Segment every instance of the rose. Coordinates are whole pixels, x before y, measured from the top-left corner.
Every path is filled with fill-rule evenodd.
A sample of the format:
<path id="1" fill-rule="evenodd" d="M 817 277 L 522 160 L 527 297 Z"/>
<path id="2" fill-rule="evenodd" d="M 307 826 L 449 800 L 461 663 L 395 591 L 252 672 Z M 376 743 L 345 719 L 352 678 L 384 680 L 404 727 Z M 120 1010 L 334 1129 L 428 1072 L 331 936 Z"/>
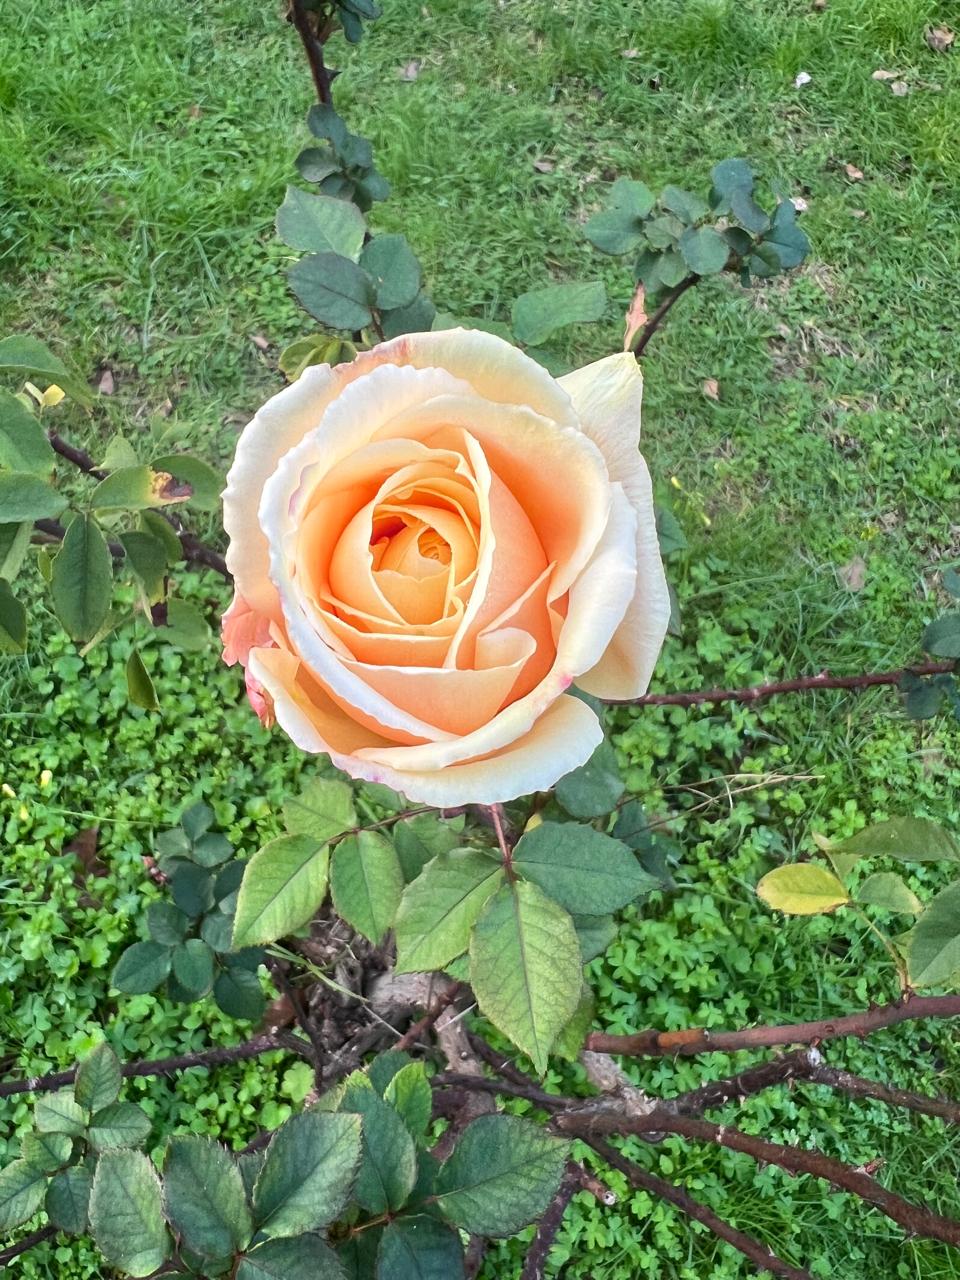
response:
<path id="1" fill-rule="evenodd" d="M 649 474 L 638 450 L 642 381 L 633 355 L 618 354 L 556 380 L 508 342 L 478 331 L 450 330 L 400 337 L 361 354 L 349 364 L 313 366 L 261 408 L 241 436 L 224 495 L 224 519 L 237 595 L 223 622 L 225 661 L 244 663 L 251 700 L 264 721 L 275 720 L 305 752 L 324 753 L 353 777 L 384 783 L 412 799 L 439 806 L 498 802 L 543 789 L 589 758 L 603 736 L 596 713 L 569 686 L 604 699 L 632 699 L 645 691 L 665 634 L 670 608 L 657 540 Z"/>

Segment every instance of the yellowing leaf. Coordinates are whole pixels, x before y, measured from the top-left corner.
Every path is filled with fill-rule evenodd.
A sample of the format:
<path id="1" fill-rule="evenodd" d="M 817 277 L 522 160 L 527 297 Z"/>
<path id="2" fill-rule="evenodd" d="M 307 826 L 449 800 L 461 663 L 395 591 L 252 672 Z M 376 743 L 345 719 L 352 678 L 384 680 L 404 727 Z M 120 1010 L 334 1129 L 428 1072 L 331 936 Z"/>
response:
<path id="1" fill-rule="evenodd" d="M 757 886 L 758 896 L 772 908 L 790 915 L 809 915 L 828 912 L 848 902 L 849 896 L 840 880 L 825 868 L 813 863 L 798 863 L 778 868 L 764 876 Z"/>

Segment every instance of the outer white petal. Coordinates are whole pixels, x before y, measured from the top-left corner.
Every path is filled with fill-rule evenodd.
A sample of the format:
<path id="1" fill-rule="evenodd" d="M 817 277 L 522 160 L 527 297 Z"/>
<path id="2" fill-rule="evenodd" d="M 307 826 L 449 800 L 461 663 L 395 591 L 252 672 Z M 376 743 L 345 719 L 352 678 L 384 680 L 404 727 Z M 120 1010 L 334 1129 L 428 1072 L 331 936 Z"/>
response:
<path id="1" fill-rule="evenodd" d="M 559 381 L 572 398 L 583 431 L 597 444 L 605 458 L 611 479 L 620 483 L 637 515 L 637 590 L 610 644 L 595 666 L 576 682 L 585 691 L 605 699 L 627 699 L 640 696 L 646 691 L 666 634 L 670 616 L 670 601 L 657 539 L 652 487 L 647 466 L 638 450 L 642 395 L 642 378 L 634 355 L 621 352 L 565 376 Z"/>

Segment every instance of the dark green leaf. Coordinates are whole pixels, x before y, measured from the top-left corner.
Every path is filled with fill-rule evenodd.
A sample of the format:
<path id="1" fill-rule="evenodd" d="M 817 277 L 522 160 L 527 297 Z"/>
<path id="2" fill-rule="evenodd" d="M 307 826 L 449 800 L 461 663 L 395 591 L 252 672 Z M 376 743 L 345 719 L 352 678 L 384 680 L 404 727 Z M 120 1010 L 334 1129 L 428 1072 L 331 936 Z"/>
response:
<path id="1" fill-rule="evenodd" d="M 43 476 L 49 475 L 53 468 L 55 455 L 39 420 L 23 403 L 19 398 L 6 390 L 0 389 L 0 468 Z"/>
<path id="2" fill-rule="evenodd" d="M 218 910 L 209 913 L 204 919 L 201 925 L 200 935 L 204 942 L 214 951 L 220 953 L 226 953 L 230 951 L 232 946 L 232 919 Z"/>
<path id="3" fill-rule="evenodd" d="M 318 844 L 323 844 L 358 825 L 351 786 L 341 781 L 321 778 L 314 778 L 307 781 L 299 795 L 284 801 L 283 812 L 286 829 L 292 835 L 312 836 Z"/>
<path id="4" fill-rule="evenodd" d="M 572 918 L 579 942 L 583 963 L 586 964 L 605 952 L 618 933 L 618 927 L 612 916 L 586 916 L 574 915 Z"/>
<path id="5" fill-rule="evenodd" d="M 868 857 L 888 856 L 907 861 L 931 862 L 948 860 L 960 862 L 960 844 L 951 832 L 934 822 L 924 818 L 898 817 L 866 828 L 833 846 L 832 852 Z"/>
<path id="6" fill-rule="evenodd" d="M 377 831 L 361 831 L 357 835 L 344 837 L 334 848 L 330 866 L 330 886 L 335 909 L 353 928 L 376 944 L 380 942 L 393 923 L 403 890 L 403 878 L 396 852 L 391 842 Z"/>
<path id="7" fill-rule="evenodd" d="M 15 580 L 26 557 L 30 544 L 33 527 L 31 522 L 25 521 L 20 523 L 0 523 L 0 578 L 10 582 Z"/>
<path id="8" fill-rule="evenodd" d="M 537 884 L 553 899 L 569 911 L 587 915 L 605 915 L 618 910 L 637 897 L 648 894 L 659 887 L 658 882 L 638 865 L 636 858 L 626 845 L 586 825 L 546 822 L 522 836 L 514 851 L 514 864 L 519 874 Z"/>
<path id="9" fill-rule="evenodd" d="M 43 1203 L 47 1182 L 47 1173 L 25 1160 L 19 1159 L 0 1170 L 0 1231 L 6 1232 L 20 1225 L 34 1215 Z"/>
<path id="10" fill-rule="evenodd" d="M 186 914 L 170 903 L 162 901 L 150 903 L 147 908 L 146 917 L 148 931 L 153 941 L 167 947 L 172 947 L 183 941 L 187 933 L 190 921 Z"/>
<path id="11" fill-rule="evenodd" d="M 148 711 L 158 711 L 159 705 L 155 686 L 138 650 L 133 649 L 128 658 L 125 668 L 128 695 L 132 703 Z"/>
<path id="12" fill-rule="evenodd" d="M 409 883 L 416 878 L 428 862 L 438 854 L 451 851 L 461 843 L 462 818 L 455 823 L 442 821 L 435 813 L 423 813 L 397 823 L 391 830 L 405 880 Z"/>
<path id="13" fill-rule="evenodd" d="M 164 584 L 167 568 L 167 552 L 163 544 L 154 535 L 138 530 L 124 532 L 119 536 L 131 568 L 141 583 L 149 603 L 155 603 L 164 597 Z"/>
<path id="14" fill-rule="evenodd" d="M 287 1121 L 272 1138 L 254 1190 L 254 1217 L 257 1228 L 272 1236 L 289 1236 L 322 1228 L 338 1216 L 349 1199 L 351 1184 L 361 1153 L 361 1126 L 355 1115 L 307 1111 Z"/>
<path id="15" fill-rule="evenodd" d="M 739 189 L 748 193 L 753 191 L 754 179 L 750 165 L 742 159 L 733 158 L 719 162 L 711 171 L 711 178 L 714 191 L 728 206 L 732 194 Z"/>
<path id="16" fill-rule="evenodd" d="M 372 1086 L 381 1097 L 385 1094 L 388 1085 L 397 1073 L 412 1062 L 410 1055 L 404 1051 L 388 1050 L 377 1055 L 367 1068 L 367 1074 Z"/>
<path id="17" fill-rule="evenodd" d="M 214 975 L 213 952 L 206 942 L 199 938 L 191 938 L 175 948 L 172 954 L 172 965 L 173 973 L 182 988 L 189 992 L 193 1000 L 200 999 L 212 989 Z"/>
<path id="18" fill-rule="evenodd" d="M 26 608 L 14 595 L 8 583 L 4 578 L 0 578 L 0 654 L 14 655 L 25 651 L 27 638 L 27 619 Z"/>
<path id="19" fill-rule="evenodd" d="M 177 534 L 165 517 L 158 512 L 147 510 L 139 512 L 138 523 L 140 531 L 150 534 L 163 546 L 166 554 L 167 564 L 171 566 L 183 559 L 183 550 Z"/>
<path id="20" fill-rule="evenodd" d="M 46 1173 L 52 1173 L 69 1163 L 73 1152 L 74 1140 L 69 1134 L 52 1132 L 38 1132 L 26 1134 L 21 1143 L 20 1155 L 23 1160 Z"/>
<path id="21" fill-rule="evenodd" d="M 710 227 L 687 228 L 680 239 L 680 251 L 687 266 L 693 272 L 702 276 L 716 273 L 723 270 L 727 262 L 730 250 L 727 242 L 720 233 Z"/>
<path id="22" fill-rule="evenodd" d="M 237 905 L 233 939 L 234 948 L 271 942 L 301 927 L 311 919 L 325 896 L 327 886 L 328 848 L 309 835 L 288 835 L 270 842 L 246 864 Z"/>
<path id="23" fill-rule="evenodd" d="M 421 279 L 420 265 L 405 236 L 401 234 L 383 234 L 373 237 L 364 247 L 359 263 L 373 280 L 376 288 L 376 304 L 380 309 L 387 310 L 409 306 L 419 294 Z"/>
<path id="24" fill-rule="evenodd" d="M 682 282 L 688 274 L 687 266 L 682 255 L 676 249 L 668 249 L 660 254 L 657 267 L 660 283 L 667 288 L 674 288 Z"/>
<path id="25" fill-rule="evenodd" d="M 54 607 L 58 618 L 72 639 L 83 642 L 94 636 L 109 612 L 113 581 L 111 556 L 106 542 L 95 519 L 86 513 L 77 515 L 70 525 L 53 565 L 52 592 Z"/>
<path id="26" fill-rule="evenodd" d="M 236 1019 L 256 1022 L 262 1017 L 266 1003 L 257 975 L 243 968 L 232 968 L 219 974 L 214 983 L 213 993 L 215 1001 L 224 1013 Z"/>
<path id="27" fill-rule="evenodd" d="M 364 328 L 371 322 L 375 291 L 373 282 L 359 266 L 348 259 L 334 253 L 308 254 L 291 267 L 288 276 L 291 288 L 308 312 L 323 323 L 335 328 L 353 331 Z"/>
<path id="28" fill-rule="evenodd" d="M 673 215 L 667 214 L 662 214 L 650 220 L 645 224 L 644 230 L 647 243 L 654 249 L 668 249 L 676 246 L 684 229 L 683 223 Z"/>
<path id="29" fill-rule="evenodd" d="M 941 582 L 945 591 L 955 598 L 960 598 L 960 574 L 956 567 L 946 567 L 941 572 Z"/>
<path id="30" fill-rule="evenodd" d="M 485 906 L 474 927 L 470 944 L 471 983 L 481 1011 L 507 1036 L 531 1058 L 538 1073 L 545 1073 L 548 1053 L 560 1031 L 573 1016 L 580 998 L 582 982 L 582 961 L 575 929 L 569 915 L 531 882 L 519 881 L 503 885 Z"/>
<path id="31" fill-rule="evenodd" d="M 248 1245 L 252 1232 L 252 1222 L 239 1169 L 235 1160 L 220 1144 L 209 1138 L 191 1135 L 171 1138 L 164 1161 L 163 1182 L 166 1216 L 188 1249 L 205 1257 L 215 1258 L 230 1255 Z"/>
<path id="32" fill-rule="evenodd" d="M 629 251 L 639 244 L 643 235 L 642 221 L 651 211 L 655 202 L 653 194 L 644 183 L 621 177 L 614 183 L 609 196 L 609 207 L 589 219 L 584 228 L 585 235 L 596 248 L 607 254 L 618 255 Z"/>
<path id="33" fill-rule="evenodd" d="M 909 976 L 912 985 L 926 987 L 955 987 L 960 970 L 960 882 L 955 882 L 937 894 L 917 919 L 911 931 L 907 955 Z"/>
<path id="34" fill-rule="evenodd" d="M 437 313 L 435 305 L 425 293 L 421 292 L 409 305 L 384 312 L 381 320 L 385 339 L 389 339 L 411 332 L 426 332 L 431 330 Z"/>
<path id="35" fill-rule="evenodd" d="M 154 991 L 169 974 L 171 966 L 171 951 L 155 942 L 139 942 L 134 944 L 123 953 L 114 970 L 111 981 L 114 987 L 129 994 L 140 994 Z"/>
<path id="36" fill-rule="evenodd" d="M 146 1156 L 136 1151 L 120 1150 L 105 1153 L 98 1162 L 94 1176 L 89 1208 L 90 1223 L 94 1240 L 107 1261 L 130 1276 L 143 1277 L 160 1268 L 168 1255 L 170 1242 L 162 1215 L 160 1182 L 153 1166 Z"/>
<path id="37" fill-rule="evenodd" d="M 66 501 L 47 481 L 32 473 L 8 471 L 0 473 L 0 522 L 9 523 L 24 521 L 32 521 L 43 518 L 55 518 L 61 514 L 66 506 Z"/>
<path id="38" fill-rule="evenodd" d="M 106 1042 L 100 1042 L 84 1059 L 79 1065 L 74 1087 L 74 1099 L 83 1107 L 93 1112 L 97 1112 L 115 1101 L 119 1095 L 122 1081 L 121 1063 L 113 1050 Z"/>
<path id="39" fill-rule="evenodd" d="M 236 1272 L 236 1280 L 345 1280 L 345 1274 L 335 1254 L 317 1235 L 302 1235 L 292 1238 L 268 1240 L 244 1256 Z"/>
<path id="40" fill-rule="evenodd" d="M 29 380 L 41 382 L 45 388 L 52 384 L 58 385 L 80 404 L 86 406 L 91 403 L 89 388 L 77 377 L 37 339 L 23 335 L 12 335 L 0 341 L 0 374 L 13 374 L 22 381 Z"/>
<path id="41" fill-rule="evenodd" d="M 931 622 L 924 630 L 922 641 L 923 649 L 929 654 L 949 659 L 960 659 L 960 613 L 949 613 Z"/>
<path id="42" fill-rule="evenodd" d="M 439 970 L 467 949 L 471 929 L 482 909 L 503 879 L 502 866 L 498 860 L 477 850 L 461 849 L 438 855 L 404 891 L 396 919 L 397 973 Z"/>
<path id="43" fill-rule="evenodd" d="M 586 763 L 564 776 L 556 785 L 556 798 L 563 808 L 572 816 L 580 818 L 593 818 L 611 812 L 624 792 L 624 784 L 620 774 L 615 750 L 608 740 L 604 740 Z"/>
<path id="44" fill-rule="evenodd" d="M 342 1105 L 344 1111 L 358 1113 L 362 1118 L 362 1157 L 359 1174 L 354 1189 L 354 1197 L 362 1207 L 372 1214 L 381 1214 L 401 1208 L 415 1185 L 417 1172 L 417 1159 L 413 1138 L 395 1109 L 383 1100 L 371 1086 L 349 1089 Z"/>
<path id="45" fill-rule="evenodd" d="M 700 197 L 695 194 L 672 185 L 668 185 L 663 189 L 660 200 L 662 206 L 677 216 L 681 221 L 689 226 L 706 217 L 710 211 L 708 204 Z"/>
<path id="46" fill-rule="evenodd" d="M 512 306 L 512 327 L 518 341 L 526 345 L 539 345 L 560 328 L 570 324 L 592 322 L 600 319 L 606 307 L 606 293 L 601 281 L 589 282 L 573 282 L 556 285 L 528 292 L 517 299 Z"/>
<path id="47" fill-rule="evenodd" d="M 729 201 L 732 214 L 745 230 L 754 235 L 764 234 L 770 227 L 771 223 L 770 217 L 755 201 L 749 191 L 744 188 L 738 188 L 730 192 Z"/>
<path id="48" fill-rule="evenodd" d="M 502 1115 L 480 1116 L 466 1127 L 455 1150 L 438 1174 L 435 1188 L 443 1214 L 460 1228 L 479 1235 L 495 1237 L 510 1236 L 542 1214 L 560 1185 L 569 1144 L 545 1134 L 540 1126 L 517 1117 Z"/>
<path id="49" fill-rule="evenodd" d="M 378 1280 L 463 1280 L 464 1274 L 463 1248 L 457 1233 L 427 1215 L 399 1218 L 384 1229 L 378 1255 L 376 1276 Z"/>
<path id="50" fill-rule="evenodd" d="M 45 1209 L 52 1224 L 67 1233 L 76 1235 L 84 1233 L 87 1229 L 88 1209 L 93 1179 L 92 1171 L 82 1166 L 76 1166 L 61 1171 L 52 1178 L 46 1192 Z"/>
<path id="51" fill-rule="evenodd" d="M 303 149 L 296 158 L 295 165 L 299 174 L 307 181 L 313 183 L 319 183 L 330 176 L 339 172 L 340 163 L 332 149 L 328 147 L 311 147 Z"/>
<path id="52" fill-rule="evenodd" d="M 276 228 L 278 236 L 290 247 L 298 250 L 337 255 L 356 261 L 362 247 L 366 230 L 366 224 L 362 214 L 354 204 L 328 196 L 311 194 L 293 186 L 288 186 L 285 199 L 276 214 Z"/>
<path id="53" fill-rule="evenodd" d="M 553 1052 L 568 1061 L 576 1062 L 583 1047 L 586 1036 L 594 1022 L 595 1012 L 595 1003 L 592 988 L 585 982 L 583 986 L 580 1001 L 574 1014 L 558 1035 Z"/>
<path id="54" fill-rule="evenodd" d="M 410 1062 L 399 1070 L 388 1083 L 383 1094 L 385 1101 L 394 1107 L 413 1136 L 420 1141 L 424 1138 L 431 1118 L 432 1102 L 432 1093 L 423 1062 Z"/>
<path id="55" fill-rule="evenodd" d="M 308 128 L 315 137 L 329 140 L 338 152 L 345 144 L 349 135 L 346 125 L 342 119 L 330 105 L 322 104 L 316 104 L 310 108 L 307 119 Z"/>
<path id="56" fill-rule="evenodd" d="M 88 1134 L 90 1145 L 97 1151 L 109 1151 L 121 1148 L 132 1148 L 141 1146 L 149 1135 L 152 1125 L 150 1120 L 138 1105 L 127 1102 L 115 1102 L 98 1111 L 91 1119 Z"/>
<path id="57" fill-rule="evenodd" d="M 227 838 L 220 832 L 208 832 L 197 839 L 193 844 L 192 853 L 193 860 L 200 866 L 209 869 L 219 866 L 232 857 L 234 851 L 233 846 Z"/>
<path id="58" fill-rule="evenodd" d="M 170 888 L 175 904 L 192 919 L 201 916 L 213 906 L 214 877 L 211 872 L 192 863 L 183 863 L 170 872 Z"/>
<path id="59" fill-rule="evenodd" d="M 790 200 L 784 200 L 777 205 L 773 217 L 771 230 L 764 236 L 764 243 L 776 252 L 782 269 L 787 270 L 798 266 L 808 254 L 810 247 L 806 234 L 796 225 L 796 209 Z"/>
<path id="60" fill-rule="evenodd" d="M 39 1097 L 35 1105 L 34 1114 L 34 1123 L 39 1131 L 47 1133 L 58 1133 L 76 1136 L 82 1135 L 86 1127 L 86 1113 L 76 1101 L 71 1091 L 64 1090 Z"/>

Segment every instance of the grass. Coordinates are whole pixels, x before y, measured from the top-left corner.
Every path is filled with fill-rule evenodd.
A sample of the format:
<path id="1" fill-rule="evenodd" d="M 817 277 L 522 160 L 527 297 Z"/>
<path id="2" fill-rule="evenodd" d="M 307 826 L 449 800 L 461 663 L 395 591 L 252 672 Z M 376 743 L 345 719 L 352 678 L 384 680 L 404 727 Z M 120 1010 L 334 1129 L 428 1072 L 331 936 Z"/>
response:
<path id="1" fill-rule="evenodd" d="M 799 277 L 747 293 L 724 279 L 682 300 L 648 352 L 645 451 L 691 542 L 671 568 L 684 608 L 683 638 L 669 643 L 658 679 L 661 688 L 740 683 L 803 671 L 883 667 L 916 657 L 921 625 L 939 610 L 935 566 L 960 554 L 958 400 L 953 335 L 960 324 L 960 152 L 958 56 L 929 50 L 923 28 L 950 19 L 950 6 L 921 0 L 833 0 L 820 12 L 801 0 L 649 0 L 641 8 L 606 0 L 431 0 L 386 0 L 384 16 L 358 51 L 339 49 L 338 101 L 354 129 L 371 137 L 395 195 L 374 214 L 377 228 L 404 231 L 418 250 L 437 304 L 458 314 L 504 318 L 518 293 L 552 279 L 602 275 L 616 304 L 607 323 L 571 334 L 559 354 L 573 365 L 615 349 L 631 284 L 621 266 L 592 252 L 578 229 L 616 174 L 703 188 L 712 162 L 739 153 L 804 200 L 813 260 Z M 271 221 L 291 172 L 311 91 L 297 43 L 268 4 L 231 0 L 197 8 L 166 0 L 62 0 L 55 15 L 25 5 L 0 30 L 0 328 L 33 330 L 93 378 L 109 364 L 118 389 L 86 420 L 61 410 L 65 431 L 99 449 L 115 430 L 139 434 L 172 402 L 168 426 L 214 461 L 230 458 L 237 428 L 276 384 L 275 348 L 309 327 L 288 297 Z M 235 1030 L 205 1008 L 184 1017 L 146 996 L 111 1002 L 105 973 L 132 933 L 149 834 L 203 790 L 241 847 L 257 848 L 303 764 L 282 740 L 252 728 L 232 673 L 212 669 L 212 657 L 149 653 L 167 699 L 160 725 L 126 708 L 119 673 L 127 641 L 114 641 L 83 665 L 38 611 L 32 658 L 0 667 L 5 841 L 1 1023 L 17 1071 L 71 1061 L 105 1020 L 128 1055 L 168 1053 Z M 890 996 L 893 980 L 877 942 L 849 918 L 779 924 L 756 901 L 752 886 L 774 862 L 811 851 L 810 830 L 841 834 L 876 816 L 913 811 L 957 823 L 957 729 L 946 722 L 907 724 L 890 693 L 781 700 L 761 709 L 618 711 L 612 723 L 630 784 L 655 814 L 674 815 L 684 890 L 629 919 L 596 973 L 602 1026 L 732 1024 L 818 1015 Z M 947 1248 L 903 1239 L 885 1220 L 819 1185 L 755 1169 L 742 1158 L 665 1143 L 636 1155 L 819 1276 L 956 1279 L 960 1266 Z M 958 1139 L 940 1125 L 805 1089 L 753 1100 L 738 1122 L 792 1142 L 815 1143 L 856 1162 L 881 1153 L 888 1185 L 957 1214 Z M 733 1254 L 664 1207 L 624 1190 L 619 1206 L 603 1212 L 579 1195 L 553 1255 L 555 1272 L 571 1280 L 727 1280 L 750 1273 Z M 241 1139 L 297 1102 L 297 1081 L 252 1068 L 141 1089 L 158 1119 Z M 862 1046 L 836 1046 L 829 1060 L 914 1088 L 960 1093 L 960 1056 L 944 1028 L 902 1027 Z M 753 771 L 819 775 L 762 789 L 684 817 L 689 788 L 718 775 Z M 97 819 L 106 869 L 91 906 L 58 853 L 74 833 Z M 93 1257 L 75 1246 L 24 1263 L 25 1278 L 99 1276 Z M 672 1091 L 694 1083 L 691 1063 L 638 1064 L 639 1082 Z M 837 570 L 859 555 L 867 564 L 863 590 L 848 591 Z M 486 1276 L 517 1274 L 515 1245 L 495 1250 Z M 911 87 L 903 98 L 870 74 L 892 69 Z M 218 587 L 191 579 L 190 590 L 213 608 Z M 27 1115 L 22 1105 L 2 1112 L 12 1132 Z M 914 882 L 927 895 L 938 880 L 925 870 Z M 701 393 L 705 378 L 719 381 L 718 402 Z M 397 74 L 411 60 L 420 65 L 413 82 Z"/>

